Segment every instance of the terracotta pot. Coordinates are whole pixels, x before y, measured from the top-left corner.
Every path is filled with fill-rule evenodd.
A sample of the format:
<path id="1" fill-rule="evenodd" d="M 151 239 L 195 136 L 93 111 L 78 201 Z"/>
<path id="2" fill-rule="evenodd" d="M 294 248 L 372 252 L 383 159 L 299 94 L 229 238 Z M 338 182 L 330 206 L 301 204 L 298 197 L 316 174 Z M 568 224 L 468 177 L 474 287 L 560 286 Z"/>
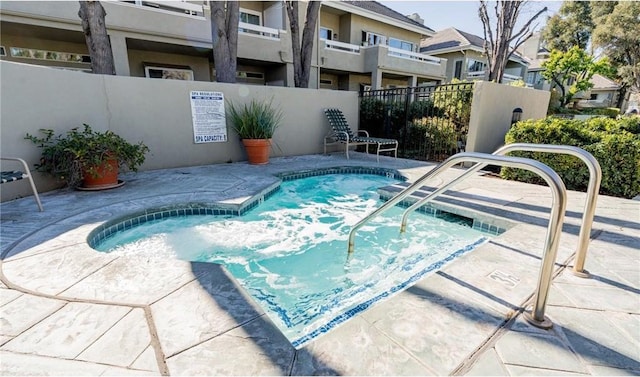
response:
<path id="1" fill-rule="evenodd" d="M 97 175 L 93 175 L 87 170 L 83 168 L 83 187 L 86 188 L 96 189 L 105 188 L 110 188 L 118 184 L 118 159 L 106 160 L 102 165 L 95 168 Z"/>
<path id="2" fill-rule="evenodd" d="M 269 139 L 243 139 L 242 141 L 246 150 L 249 164 L 258 164 L 256 165 L 267 164 L 269 161 L 269 156 L 270 152 L 271 140 Z"/>

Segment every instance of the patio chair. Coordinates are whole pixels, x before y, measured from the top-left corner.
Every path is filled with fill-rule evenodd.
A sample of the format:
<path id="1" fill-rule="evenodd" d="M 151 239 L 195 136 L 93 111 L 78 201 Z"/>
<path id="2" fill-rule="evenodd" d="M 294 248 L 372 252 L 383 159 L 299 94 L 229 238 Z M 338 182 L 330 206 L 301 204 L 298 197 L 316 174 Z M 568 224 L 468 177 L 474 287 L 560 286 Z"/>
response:
<path id="1" fill-rule="evenodd" d="M 358 135 L 354 135 L 351 130 L 348 123 L 341 110 L 333 108 L 329 108 L 324 110 L 332 130 L 324 139 L 324 152 L 326 155 L 327 149 L 327 145 L 338 144 L 345 144 L 345 153 L 348 160 L 349 158 L 349 146 L 365 145 L 366 153 L 370 153 L 368 149 L 369 145 L 376 145 L 376 158 L 379 163 L 379 152 L 393 151 L 396 158 L 397 158 L 398 141 L 394 139 L 390 139 L 370 137 L 367 131 L 363 130 L 358 130 Z M 328 144 L 327 140 L 333 140 L 333 142 Z"/>
<path id="2" fill-rule="evenodd" d="M 29 168 L 27 164 L 23 159 L 17 158 L 4 157 L 0 157 L 0 160 L 14 161 L 18 162 L 22 165 L 23 171 L 18 170 L 8 171 L 1 171 L 1 179 L 0 183 L 4 184 L 5 183 L 15 182 L 24 179 L 28 179 L 35 198 L 37 204 L 40 211 L 42 212 L 43 208 L 36 188 L 35 184 L 29 171 Z"/>

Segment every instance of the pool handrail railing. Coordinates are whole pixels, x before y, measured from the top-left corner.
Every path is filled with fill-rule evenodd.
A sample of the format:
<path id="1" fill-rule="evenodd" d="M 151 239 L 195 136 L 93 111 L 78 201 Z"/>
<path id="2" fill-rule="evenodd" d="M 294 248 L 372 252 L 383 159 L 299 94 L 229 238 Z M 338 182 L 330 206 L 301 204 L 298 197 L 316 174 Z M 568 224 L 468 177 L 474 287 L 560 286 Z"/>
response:
<path id="1" fill-rule="evenodd" d="M 535 296 L 531 313 L 525 312 L 524 316 L 527 321 L 536 327 L 545 328 L 551 328 L 553 324 L 544 314 L 555 263 L 566 208 L 567 196 L 565 185 L 556 172 L 545 164 L 532 159 L 473 152 L 463 152 L 452 156 L 438 165 L 356 224 L 352 228 L 349 234 L 348 247 L 349 256 L 354 250 L 356 233 L 362 226 L 375 217 L 395 206 L 405 198 L 422 187 L 425 182 L 453 166 L 461 163 L 468 162 L 480 163 L 518 168 L 528 170 L 540 176 L 551 189 L 552 195 L 551 213 L 547 229 L 540 271 Z M 437 196 L 453 183 L 458 183 L 463 180 L 458 178 L 430 194 L 429 198 Z"/>
<path id="2" fill-rule="evenodd" d="M 578 147 L 566 145 L 535 144 L 523 143 L 514 143 L 505 145 L 493 152 L 493 155 L 505 155 L 510 152 L 517 151 L 539 152 L 571 155 L 577 157 L 583 161 L 587 167 L 590 175 L 587 190 L 582 219 L 572 272 L 575 276 L 586 278 L 590 276 L 588 272 L 584 268 L 596 206 L 602 175 L 601 167 L 596 159 L 588 152 Z M 452 186 L 488 165 L 487 163 L 477 163 L 454 180 L 436 190 L 429 195 L 420 199 L 408 208 L 403 213 L 400 232 L 405 232 L 409 214 L 413 212 Z"/>

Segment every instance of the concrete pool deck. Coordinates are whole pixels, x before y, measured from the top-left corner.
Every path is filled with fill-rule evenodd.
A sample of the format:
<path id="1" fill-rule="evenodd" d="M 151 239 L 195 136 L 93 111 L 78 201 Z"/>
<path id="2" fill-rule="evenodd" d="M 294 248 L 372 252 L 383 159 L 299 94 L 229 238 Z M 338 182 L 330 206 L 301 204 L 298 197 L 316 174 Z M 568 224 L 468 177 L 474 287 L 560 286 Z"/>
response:
<path id="1" fill-rule="evenodd" d="M 296 351 L 263 312 L 221 266 L 136 255 L 115 257 L 90 249 L 85 238 L 92 229 L 110 219 L 142 210 L 182 203 L 238 203 L 278 183 L 275 173 L 343 166 L 382 167 L 396 169 L 413 181 L 432 168 L 433 164 L 382 157 L 377 164 L 374 157 L 356 153 L 347 161 L 342 154 L 274 158 L 266 167 L 237 163 L 161 170 L 122 175 L 127 184 L 117 189 L 98 192 L 62 190 L 42 194 L 44 212 L 38 212 L 32 197 L 1 203 L 0 375 L 505 375 L 640 375 L 640 201 L 600 196 L 585 266 L 592 278 L 579 278 L 570 273 L 580 226 L 585 193 L 570 192 L 546 313 L 555 325 L 549 331 L 536 328 L 523 321 L 522 312 L 531 302 L 538 277 L 551 200 L 549 188 L 498 179 L 477 174 L 445 194 L 438 203 L 455 211 L 473 214 L 485 221 L 514 224 L 505 233 L 422 279 L 412 287 L 377 304 Z M 431 187 L 458 175 L 462 170 L 454 169 L 428 183 Z"/>

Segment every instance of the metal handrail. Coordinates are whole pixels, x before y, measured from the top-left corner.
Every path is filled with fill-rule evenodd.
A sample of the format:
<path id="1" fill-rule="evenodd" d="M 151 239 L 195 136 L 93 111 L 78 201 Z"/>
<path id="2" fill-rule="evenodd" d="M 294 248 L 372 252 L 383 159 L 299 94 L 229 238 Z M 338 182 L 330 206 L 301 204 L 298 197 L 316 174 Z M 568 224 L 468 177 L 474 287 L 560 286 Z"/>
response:
<path id="1" fill-rule="evenodd" d="M 436 176 L 454 165 L 465 162 L 483 163 L 523 169 L 531 171 L 543 178 L 552 191 L 552 202 L 550 219 L 547 230 L 541 267 L 531 316 L 525 312 L 525 319 L 535 326 L 543 328 L 550 328 L 552 323 L 544 314 L 560 237 L 566 206 L 566 187 L 556 172 L 543 163 L 530 159 L 495 155 L 473 152 L 463 152 L 450 157 L 420 178 L 418 180 L 360 221 L 351 230 L 349 236 L 348 253 L 350 254 L 354 251 L 355 243 L 355 235 L 358 229 L 373 218 L 393 207 L 406 197 L 419 189 L 427 180 Z M 429 196 L 434 196 L 444 190 L 439 189 Z M 459 178 L 454 182 L 460 182 Z"/>
<path id="2" fill-rule="evenodd" d="M 517 151 L 542 152 L 572 155 L 582 160 L 587 166 L 590 174 L 579 237 L 573 269 L 570 271 L 575 275 L 581 277 L 589 277 L 588 271 L 584 270 L 584 266 L 596 207 L 597 198 L 600 186 L 602 174 L 600 166 L 597 160 L 588 152 L 575 146 L 519 143 L 505 145 L 494 152 L 493 155 L 505 155 L 510 152 Z M 488 165 L 487 163 L 478 163 L 470 168 L 463 174 L 426 197 L 421 199 L 405 210 L 401 224 L 401 232 L 405 232 L 408 215 L 450 187 L 465 179 L 470 175 Z"/>

